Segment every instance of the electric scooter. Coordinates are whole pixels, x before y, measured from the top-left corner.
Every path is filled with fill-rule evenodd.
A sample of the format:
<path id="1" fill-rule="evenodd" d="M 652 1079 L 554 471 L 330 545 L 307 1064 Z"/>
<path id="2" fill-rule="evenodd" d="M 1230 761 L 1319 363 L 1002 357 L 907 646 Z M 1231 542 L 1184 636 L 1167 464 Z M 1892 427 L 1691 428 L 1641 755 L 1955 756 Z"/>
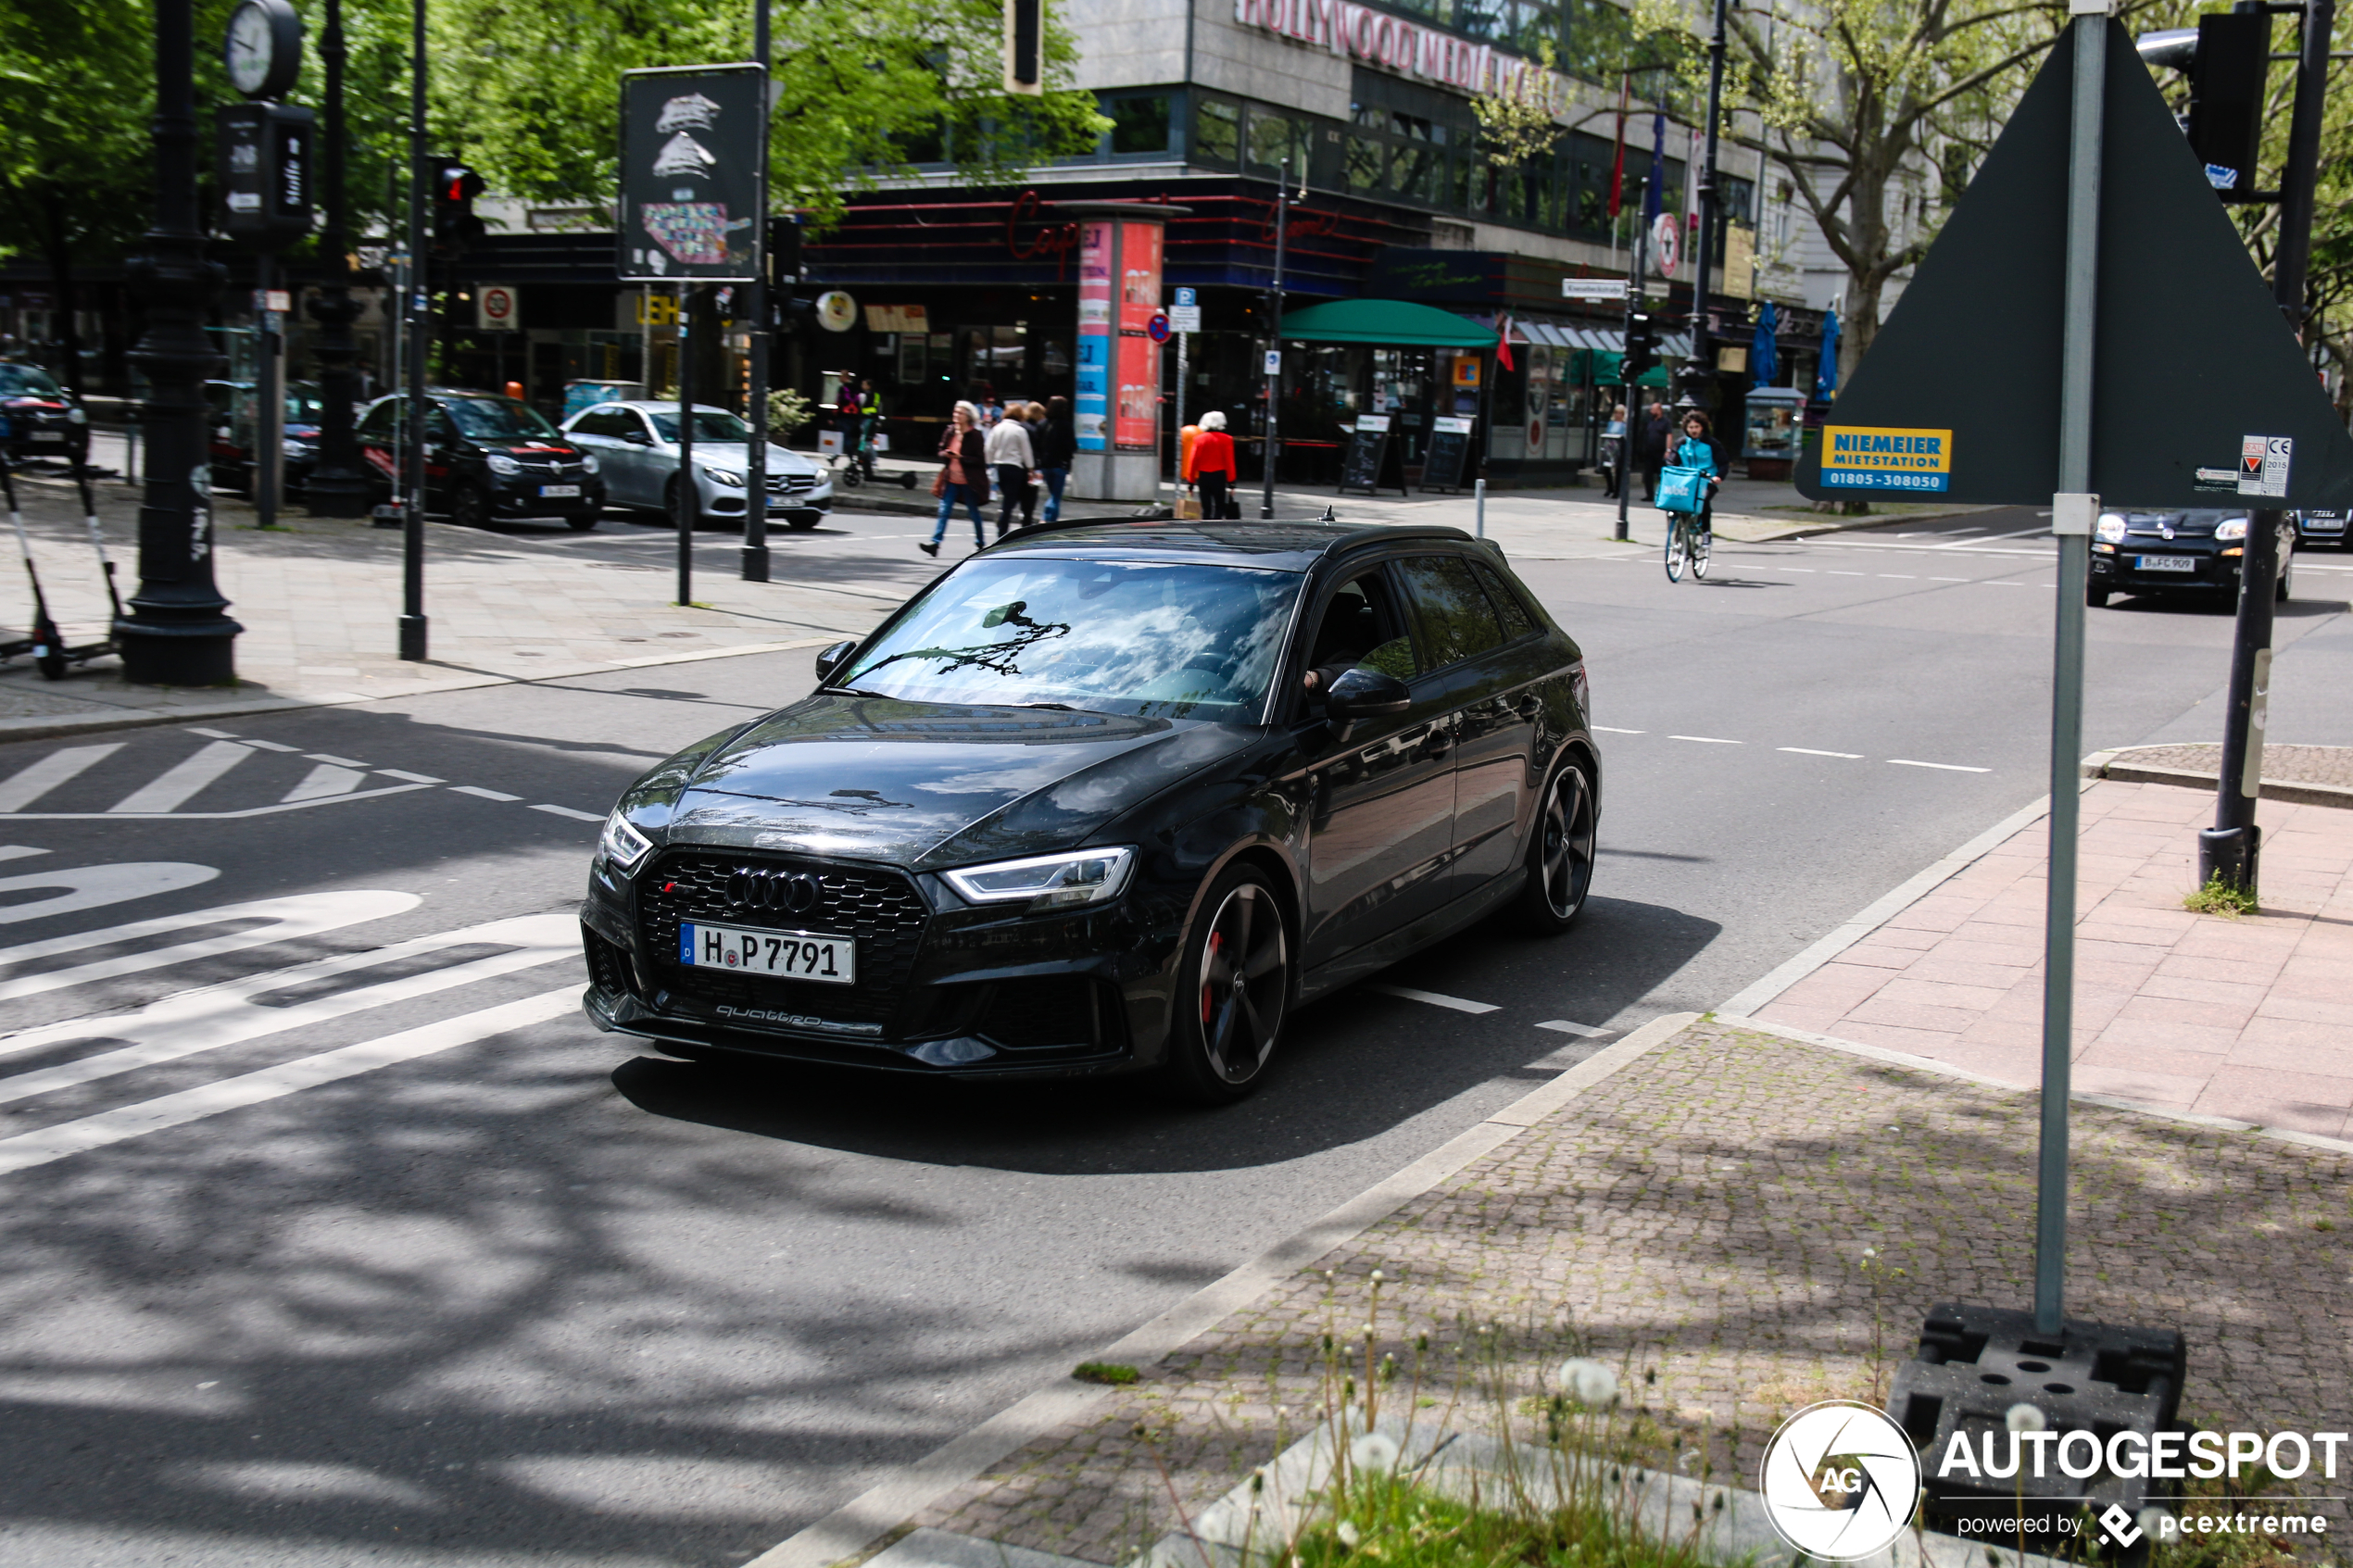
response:
<path id="1" fill-rule="evenodd" d="M 34 614 L 30 636 L 0 642 L 0 661 L 28 653 L 44 679 L 61 679 L 66 668 L 63 639 L 50 615 L 30 546 L 14 486 L 12 465 L 0 454 L 0 488 L 5 490 L 9 521 L 19 545 L 32 594 Z"/>

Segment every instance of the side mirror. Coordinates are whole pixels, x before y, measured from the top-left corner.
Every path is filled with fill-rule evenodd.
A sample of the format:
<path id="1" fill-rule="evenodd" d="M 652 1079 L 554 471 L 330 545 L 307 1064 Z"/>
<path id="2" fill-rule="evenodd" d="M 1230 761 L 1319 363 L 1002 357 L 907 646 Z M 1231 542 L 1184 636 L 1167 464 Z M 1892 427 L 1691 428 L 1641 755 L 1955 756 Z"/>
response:
<path id="1" fill-rule="evenodd" d="M 651 438 L 642 430 L 632 429 L 623 433 L 621 438 L 624 443 L 635 445 L 647 446 L 652 445 Z"/>
<path id="2" fill-rule="evenodd" d="M 1411 706 L 1411 695 L 1405 684 L 1390 674 L 1361 666 L 1343 671 L 1334 682 L 1326 698 L 1326 712 L 1331 720 L 1344 723 L 1374 718 L 1391 717 L 1404 713 Z"/>
<path id="3" fill-rule="evenodd" d="M 830 681 L 832 677 L 847 661 L 856 650 L 858 644 L 851 640 L 844 640 L 830 646 L 820 652 L 815 661 L 815 673 L 821 684 Z"/>

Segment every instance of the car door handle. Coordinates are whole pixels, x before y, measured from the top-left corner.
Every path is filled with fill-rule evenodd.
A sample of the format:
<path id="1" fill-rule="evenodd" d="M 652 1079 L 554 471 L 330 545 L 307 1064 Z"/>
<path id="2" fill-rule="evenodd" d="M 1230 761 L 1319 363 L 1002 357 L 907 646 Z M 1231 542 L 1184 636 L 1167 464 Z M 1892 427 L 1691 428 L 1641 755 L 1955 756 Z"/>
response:
<path id="1" fill-rule="evenodd" d="M 1424 758 L 1434 759 L 1444 755 L 1451 746 L 1453 738 L 1449 731 L 1441 724 L 1433 724 L 1429 732 L 1416 749 L 1416 755 Z"/>
<path id="2" fill-rule="evenodd" d="M 1517 712 L 1521 718 L 1534 719 L 1541 713 L 1543 706 L 1541 696 L 1531 692 L 1522 696 L 1517 705 Z"/>

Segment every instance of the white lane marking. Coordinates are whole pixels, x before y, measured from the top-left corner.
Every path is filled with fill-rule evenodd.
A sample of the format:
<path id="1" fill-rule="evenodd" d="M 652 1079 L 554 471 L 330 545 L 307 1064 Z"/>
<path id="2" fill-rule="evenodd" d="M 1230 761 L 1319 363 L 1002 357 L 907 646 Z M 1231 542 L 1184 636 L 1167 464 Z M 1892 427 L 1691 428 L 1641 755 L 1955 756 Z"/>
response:
<path id="1" fill-rule="evenodd" d="M 50 887 L 67 890 L 49 897 L 0 908 L 0 924 L 21 922 L 166 893 L 208 882 L 220 874 L 218 868 L 185 862 L 127 862 L 55 869 L 0 880 L 0 896 Z"/>
<path id="2" fill-rule="evenodd" d="M 451 786 L 453 792 L 500 802 L 512 802 L 522 799 L 520 796 L 499 792 L 479 786 L 466 785 Z"/>
<path id="3" fill-rule="evenodd" d="M 1917 579 L 1916 574 L 1901 574 L 1881 572 L 1877 574 L 1880 578 L 1908 581 Z"/>
<path id="4" fill-rule="evenodd" d="M 1793 566 L 1780 569 L 1793 573 L 1805 574 L 1816 574 L 1816 569 L 1796 568 Z"/>
<path id="5" fill-rule="evenodd" d="M 1667 738 L 1683 741 L 1708 744 L 1743 745 L 1746 743 L 1738 740 L 1681 734 L 1670 734 Z"/>
<path id="6" fill-rule="evenodd" d="M 1844 759 L 1862 759 L 1864 754 L 1852 754 L 1812 748 L 1791 746 L 1783 746 L 1776 748 L 1782 752 Z"/>
<path id="7" fill-rule="evenodd" d="M 142 821 L 195 822 L 237 820 L 411 792 L 425 786 L 407 784 L 308 800 L 298 800 L 231 810 L 126 813 L 117 810 L 104 813 L 80 812 L 27 812 L 16 814 L 15 821 L 69 821 L 96 820 L 119 822 Z"/>
<path id="8" fill-rule="evenodd" d="M 121 749 L 121 743 L 110 743 L 92 746 L 65 748 L 41 758 L 0 784 L 0 812 L 16 813 L 51 790 L 67 782 L 97 762 Z"/>
<path id="9" fill-rule="evenodd" d="M 579 986 L 571 985 L 436 1022 L 0 1140 L 0 1174 L 19 1171 L 148 1134 L 494 1036 L 499 1034 L 559 1018 L 578 1006 Z"/>
<path id="10" fill-rule="evenodd" d="M 1628 734 L 1642 734 L 1648 732 L 1641 730 L 1617 728 L 1607 726 L 1593 725 L 1590 727 L 1597 732 Z"/>
<path id="11" fill-rule="evenodd" d="M 206 957 L 293 939 L 405 912 L 422 902 L 419 894 L 380 890 L 352 890 L 305 895 L 223 906 L 0 948 L 0 965 L 12 967 L 54 956 L 181 930 L 248 920 L 266 922 L 253 928 L 28 975 L 0 983 L 0 1002 Z"/>
<path id="12" fill-rule="evenodd" d="M 254 754 L 251 749 L 236 742 L 215 740 L 116 804 L 110 813 L 169 813 Z"/>
<path id="13" fill-rule="evenodd" d="M 0 860 L 6 860 L 20 859 L 50 853 L 48 849 L 23 846 L 8 845 L 0 845 Z"/>
<path id="14" fill-rule="evenodd" d="M 1981 580 L 1981 585 L 2022 586 L 2032 585 L 2025 583 L 2008 580 Z"/>
<path id="15" fill-rule="evenodd" d="M 1940 770 L 1986 773 L 1992 771 L 1989 768 L 1957 765 L 1898 759 L 1892 759 L 1888 761 L 1893 765 L 1909 766 Z"/>
<path id="16" fill-rule="evenodd" d="M 212 739 L 234 740 L 240 738 L 230 733 L 208 728 L 192 726 L 188 733 Z"/>
<path id="17" fill-rule="evenodd" d="M 351 769 L 367 770 L 369 765 L 360 761 L 329 754 L 305 754 L 306 759 Z"/>
<path id="18" fill-rule="evenodd" d="M 1931 581 L 1948 583 L 1967 583 L 1972 581 L 1967 578 L 1936 576 L 1929 579 Z"/>
<path id="19" fill-rule="evenodd" d="M 601 816 L 557 805 L 541 803 L 533 805 L 528 809 L 582 822 L 599 822 L 606 820 Z"/>
<path id="20" fill-rule="evenodd" d="M 1604 1039 L 1611 1037 L 1616 1032 L 1593 1027 L 1565 1020 L 1554 1020 L 1538 1023 L 1536 1027 L 1591 1039 Z"/>
<path id="21" fill-rule="evenodd" d="M 394 769 L 380 769 L 375 771 L 390 777 L 419 784 L 438 784 L 447 782 L 441 778 Z"/>
<path id="22" fill-rule="evenodd" d="M 1861 577 L 1869 575 L 1866 572 L 1831 569 L 1826 569 L 1826 574 L 1836 575 L 1844 575 Z"/>
<path id="23" fill-rule="evenodd" d="M 240 738 L 241 744 L 278 753 L 297 753 L 300 747 L 277 742 L 246 737 L 221 737 L 225 738 Z"/>
<path id="24" fill-rule="evenodd" d="M 1384 983 L 1367 983 L 1364 988 L 1370 991 L 1471 1014 L 1483 1014 L 1500 1010 L 1498 1006 Z"/>
<path id="25" fill-rule="evenodd" d="M 366 781 L 366 773 L 353 768 L 321 763 L 282 798 L 282 803 L 294 803 L 349 794 Z"/>
<path id="26" fill-rule="evenodd" d="M 546 914 L 493 922 L 168 997 L 134 1012 L 64 1021 L 0 1037 L 0 1055 L 12 1055 L 82 1039 L 123 1040 L 128 1045 L 0 1080 L 1 1104 L 304 1027 L 560 960 L 573 954 L 579 944 L 575 915 Z M 283 1006 L 258 1006 L 252 998 L 319 980 L 461 945 L 513 945 L 509 951 Z"/>

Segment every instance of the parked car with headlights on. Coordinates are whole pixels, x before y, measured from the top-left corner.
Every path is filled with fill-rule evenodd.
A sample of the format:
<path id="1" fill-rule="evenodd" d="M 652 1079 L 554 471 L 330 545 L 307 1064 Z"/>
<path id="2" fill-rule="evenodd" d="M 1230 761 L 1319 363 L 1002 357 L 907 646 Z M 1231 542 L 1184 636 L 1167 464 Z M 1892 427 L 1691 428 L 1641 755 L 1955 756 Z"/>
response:
<path id="1" fill-rule="evenodd" d="M 72 464 L 86 461 L 89 445 L 88 415 L 78 400 L 45 370 L 28 363 L 0 360 L 0 433 L 10 463 L 48 459 Z"/>
<path id="2" fill-rule="evenodd" d="M 2109 510 L 2097 519 L 2086 589 L 2087 605 L 2104 607 L 2113 594 L 2236 597 L 2249 516 L 2240 509 L 2190 509 L 2160 511 Z M 2281 565 L 2275 596 L 2284 603 L 2290 596 L 2296 527 L 2284 521 L 2279 530 Z"/>
<path id="3" fill-rule="evenodd" d="M 604 464 L 611 504 L 676 516 L 680 461 L 679 403 L 641 401 L 602 403 L 581 410 L 565 421 L 566 433 Z M 694 452 L 698 508 L 695 525 L 738 523 L 747 513 L 749 425 L 723 408 L 695 406 Z M 830 472 L 801 455 L 771 442 L 765 448 L 767 512 L 795 530 L 813 529 L 829 511 L 834 499 Z"/>
<path id="4" fill-rule="evenodd" d="M 1580 651 L 1488 546 L 1450 528 L 1207 523 L 1050 525 L 1018 534 L 943 574 L 865 639 L 825 649 L 811 696 L 690 746 L 638 779 L 608 819 L 582 907 L 591 1020 L 683 1057 L 786 1058 L 949 1076 L 1023 1077 L 1154 1073 L 1187 1098 L 1229 1101 L 1260 1084 L 1293 1009 L 1491 916 L 1509 912 L 1540 934 L 1567 930 L 1590 889 L 1601 777 Z"/>

